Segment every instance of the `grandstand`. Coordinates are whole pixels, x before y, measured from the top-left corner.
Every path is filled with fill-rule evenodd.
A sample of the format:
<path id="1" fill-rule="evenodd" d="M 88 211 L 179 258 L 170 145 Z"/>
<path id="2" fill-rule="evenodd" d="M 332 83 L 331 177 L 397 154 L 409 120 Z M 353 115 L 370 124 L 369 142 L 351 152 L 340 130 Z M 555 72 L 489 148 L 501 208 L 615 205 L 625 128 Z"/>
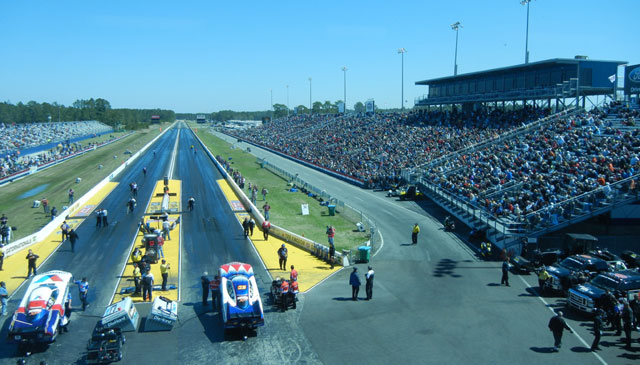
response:
<path id="1" fill-rule="evenodd" d="M 600 110 L 590 99 L 593 95 L 614 98 L 614 84 L 611 77 L 625 61 L 591 61 L 582 56 L 571 59 L 555 59 L 485 71 L 416 82 L 416 85 L 429 85 L 429 95 L 416 100 L 416 106 L 427 109 L 453 107 L 470 110 L 480 107 L 500 107 L 522 105 L 545 106 L 557 113 L 468 147 L 427 162 L 416 169 L 405 169 L 402 174 L 405 180 L 418 183 L 433 200 L 474 229 L 485 231 L 488 239 L 502 247 L 509 247 L 520 242 L 521 237 L 538 237 L 598 215 L 611 212 L 611 217 L 639 218 L 638 209 L 629 209 L 630 204 L 638 200 L 636 184 L 640 175 L 638 160 L 640 145 L 639 133 L 634 120 L 639 116 L 637 104 L 627 108 L 615 101 Z M 583 109 L 588 99 L 594 108 L 588 113 Z"/>

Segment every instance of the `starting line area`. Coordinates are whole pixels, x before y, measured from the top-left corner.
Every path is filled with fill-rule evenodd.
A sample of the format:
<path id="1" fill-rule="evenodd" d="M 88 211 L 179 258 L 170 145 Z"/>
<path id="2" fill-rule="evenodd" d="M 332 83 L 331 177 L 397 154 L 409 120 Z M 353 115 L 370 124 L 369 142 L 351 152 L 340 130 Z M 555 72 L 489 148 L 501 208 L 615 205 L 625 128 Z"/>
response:
<path id="1" fill-rule="evenodd" d="M 329 264 L 307 252 L 274 236 L 270 236 L 265 241 L 262 228 L 257 226 L 249 237 L 251 242 L 260 256 L 270 274 L 274 279 L 279 276 L 288 279 L 290 271 L 290 266 L 293 264 L 298 272 L 298 282 L 300 291 L 305 292 L 342 268 L 342 266 L 336 265 L 332 270 Z M 245 211 L 239 213 L 235 208 L 233 202 L 240 202 L 235 193 L 226 180 L 220 178 L 217 182 L 240 223 L 246 218 L 251 218 L 249 213 Z M 277 250 L 285 243 L 288 250 L 287 270 L 280 270 L 279 265 L 279 260 Z"/>
<path id="2" fill-rule="evenodd" d="M 180 244 L 181 233 L 180 235 L 181 185 L 181 180 L 169 180 L 168 191 L 168 210 L 169 221 L 175 225 L 163 245 L 164 258 L 170 266 L 166 291 L 160 290 L 162 279 L 160 269 L 161 257 L 156 264 L 151 264 L 151 272 L 154 277 L 153 297 L 162 296 L 174 301 L 179 301 Z M 143 302 L 142 294 L 134 294 L 133 264 L 132 253 L 136 247 L 140 249 L 143 255 L 146 255 L 145 245 L 142 240 L 144 236 L 143 231 L 139 230 L 131 247 L 126 265 L 120 278 L 111 304 L 130 296 L 133 302 Z M 144 223 L 155 229 L 162 231 L 162 221 L 160 217 L 162 213 L 162 204 L 164 196 L 164 181 L 158 181 L 144 214 Z"/>

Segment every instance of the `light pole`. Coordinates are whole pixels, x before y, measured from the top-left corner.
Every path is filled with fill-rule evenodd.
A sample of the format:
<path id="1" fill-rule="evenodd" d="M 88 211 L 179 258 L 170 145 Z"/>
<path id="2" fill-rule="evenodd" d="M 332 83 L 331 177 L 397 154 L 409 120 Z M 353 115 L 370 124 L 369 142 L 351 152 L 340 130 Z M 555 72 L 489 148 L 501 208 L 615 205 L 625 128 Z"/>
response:
<path id="1" fill-rule="evenodd" d="M 528 42 L 529 24 L 529 5 L 532 0 L 521 0 L 520 3 L 522 5 L 526 5 L 527 7 L 527 13 L 526 32 L 526 36 L 525 55 L 525 64 L 528 64 L 529 60 Z"/>
<path id="2" fill-rule="evenodd" d="M 312 78 L 310 77 L 308 78 L 309 82 L 309 114 L 313 113 L 312 112 Z"/>
<path id="3" fill-rule="evenodd" d="M 407 52 L 405 48 L 399 48 L 397 53 L 401 54 L 401 109 L 403 112 L 404 108 L 404 58 L 404 54 Z"/>
<path id="4" fill-rule="evenodd" d="M 274 112 L 273 107 L 273 91 L 274 90 L 270 89 L 271 103 L 271 120 L 273 120 L 273 116 Z"/>
<path id="5" fill-rule="evenodd" d="M 451 27 L 456 33 L 455 53 L 454 60 L 454 76 L 458 75 L 457 74 L 457 58 L 458 38 L 458 30 L 463 27 L 461 23 L 458 21 L 451 25 Z"/>
<path id="6" fill-rule="evenodd" d="M 348 70 L 346 66 L 343 66 L 342 69 L 344 77 L 343 76 L 344 82 L 344 95 L 343 99 L 344 107 L 344 113 L 346 114 L 347 107 L 346 96 L 346 71 Z"/>
<path id="7" fill-rule="evenodd" d="M 286 85 L 287 93 L 287 117 L 289 117 L 289 85 Z"/>

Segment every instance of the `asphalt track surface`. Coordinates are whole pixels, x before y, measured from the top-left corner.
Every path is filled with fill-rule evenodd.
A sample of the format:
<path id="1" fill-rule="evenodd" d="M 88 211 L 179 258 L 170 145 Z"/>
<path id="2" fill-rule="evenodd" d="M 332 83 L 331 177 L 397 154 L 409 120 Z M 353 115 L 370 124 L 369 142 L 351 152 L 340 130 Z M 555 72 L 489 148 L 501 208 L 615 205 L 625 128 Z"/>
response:
<path id="1" fill-rule="evenodd" d="M 638 352 L 624 352 L 613 336 L 602 336 L 600 359 L 589 352 L 579 337 L 591 344 L 590 323 L 568 313 L 568 322 L 580 337 L 565 333 L 561 353 L 550 353 L 553 339 L 546 326 L 554 308 L 563 306 L 563 299 L 550 299 L 546 305 L 527 285 L 536 286 L 534 277 L 511 276 L 511 287 L 500 287 L 500 263 L 480 261 L 474 251 L 453 234 L 442 231 L 442 212 L 433 204 L 417 205 L 411 202 L 398 202 L 377 193 L 360 189 L 255 148 L 253 153 L 295 173 L 368 214 L 377 222 L 385 244 L 372 260 L 376 275 L 372 301 L 351 301 L 348 280 L 351 269 L 345 268 L 301 297 L 297 310 L 280 313 L 273 308 L 267 295 L 270 279 L 255 251 L 242 236 L 242 229 L 215 183 L 221 176 L 201 149 L 192 152 L 189 146 L 198 144 L 190 133 L 181 133 L 174 179 L 182 180 L 183 202 L 192 194 L 196 199 L 195 211 L 182 216 L 182 257 L 180 319 L 171 332 L 145 332 L 127 333 L 123 363 L 184 364 L 226 363 L 324 363 L 329 364 L 362 363 L 476 363 L 480 364 L 549 363 L 629 363 L 638 357 Z M 77 228 L 81 238 L 73 255 L 64 244 L 39 270 L 65 269 L 78 277 L 87 276 L 92 284 L 87 312 L 74 311 L 68 333 L 61 335 L 48 349 L 32 354 L 27 363 L 82 364 L 87 340 L 109 301 L 127 256 L 139 219 L 126 218 L 124 205 L 128 198 L 128 184 L 136 180 L 139 185 L 139 207 L 150 194 L 154 184 L 166 174 L 177 130 L 170 130 L 143 156 L 132 164 L 119 178 L 121 184 L 99 205 L 110 211 L 110 227 L 96 230 L 93 218 L 86 221 Z M 211 276 L 219 264 L 229 261 L 243 261 L 253 265 L 265 306 L 265 326 L 244 342 L 238 334 L 224 335 L 218 314 L 201 304 L 200 276 L 205 269 Z M 0 363 L 14 364 L 19 357 L 15 346 L 0 342 Z M 422 228 L 418 246 L 410 246 L 410 229 L 416 221 Z M 24 294 L 25 285 L 10 300 L 10 309 L 14 309 Z M 2 337 L 6 336 L 10 317 L 3 317 Z M 149 309 L 146 303 L 137 306 L 144 320 Z M 77 290 L 73 290 L 74 308 L 78 308 Z M 144 165 L 149 170 L 146 179 L 141 176 Z M 360 275 L 364 274 L 367 265 L 358 265 Z M 154 148 L 158 153 L 155 160 L 151 152 Z M 359 295 L 364 298 L 364 286 Z"/>

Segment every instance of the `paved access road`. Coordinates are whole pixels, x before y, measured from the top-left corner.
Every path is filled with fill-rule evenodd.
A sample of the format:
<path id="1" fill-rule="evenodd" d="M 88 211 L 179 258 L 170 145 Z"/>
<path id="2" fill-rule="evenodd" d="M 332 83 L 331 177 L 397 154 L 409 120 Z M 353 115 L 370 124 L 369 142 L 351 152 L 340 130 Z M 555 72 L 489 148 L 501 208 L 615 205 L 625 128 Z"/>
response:
<path id="1" fill-rule="evenodd" d="M 565 332 L 561 353 L 550 353 L 554 338 L 547 327 L 553 309 L 564 308 L 564 298 L 540 299 L 535 291 L 537 280 L 535 276 L 510 276 L 511 287 L 500 286 L 500 263 L 481 261 L 475 251 L 454 234 L 443 231 L 441 222 L 445 214 L 435 203 L 425 202 L 420 205 L 385 197 L 384 193 L 361 189 L 258 148 L 226 137 L 227 141 L 245 149 L 250 146 L 253 154 L 289 171 L 315 186 L 323 186 L 328 193 L 364 212 L 376 222 L 383 238 L 383 245 L 371 263 L 376 272 L 373 301 L 351 302 L 348 280 L 351 269 L 347 268 L 306 294 L 304 311 L 301 316 L 301 326 L 323 363 L 454 363 L 507 364 L 528 363 L 626 363 L 639 358 L 640 344 L 631 352 L 623 351 L 617 337 L 604 334 L 601 343 L 602 352 L 595 356 L 587 350 L 592 341 L 591 322 L 565 310 L 568 323 L 578 336 Z M 409 246 L 411 228 L 418 221 L 421 231 L 418 246 Z M 367 265 L 357 265 L 362 279 Z M 365 295 L 363 286 L 359 292 L 362 299 Z"/>

